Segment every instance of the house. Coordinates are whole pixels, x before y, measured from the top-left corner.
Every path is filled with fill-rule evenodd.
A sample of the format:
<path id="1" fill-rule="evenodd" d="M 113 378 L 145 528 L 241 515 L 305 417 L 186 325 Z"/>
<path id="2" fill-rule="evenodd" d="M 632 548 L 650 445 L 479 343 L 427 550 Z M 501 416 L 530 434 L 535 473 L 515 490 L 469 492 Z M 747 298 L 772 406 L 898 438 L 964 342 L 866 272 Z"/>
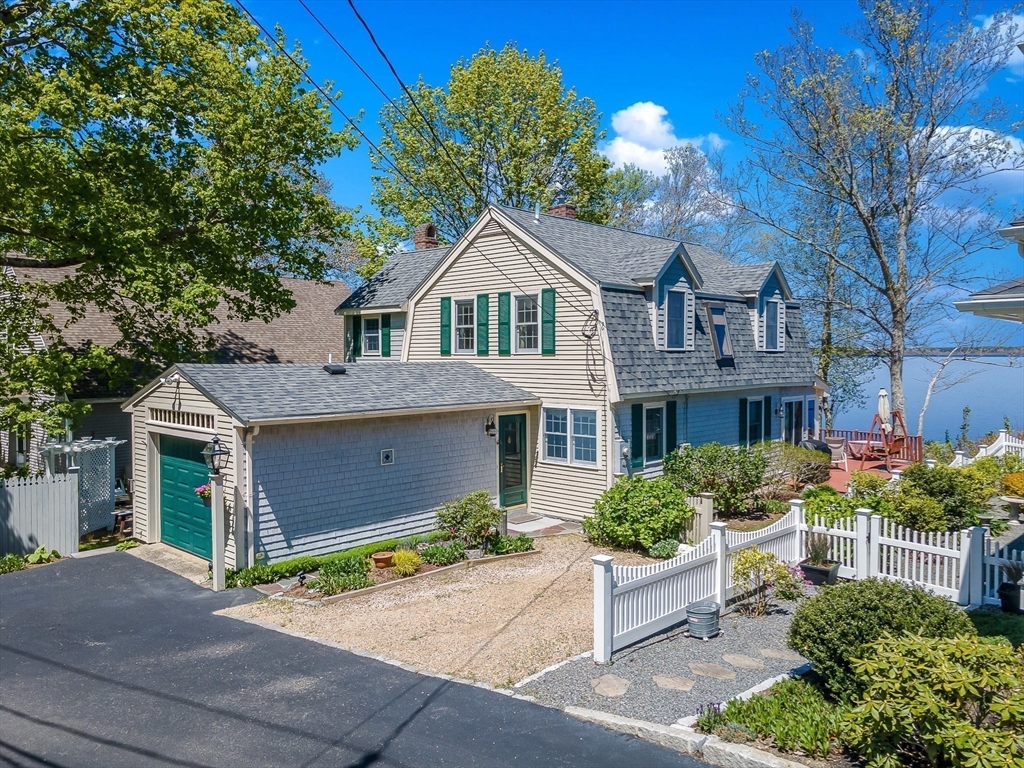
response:
<path id="1" fill-rule="evenodd" d="M 214 343 L 213 358 L 219 362 L 304 363 L 325 362 L 332 353 L 340 360 L 345 351 L 341 340 L 342 322 L 331 310 L 349 295 L 349 289 L 341 282 L 321 283 L 291 278 L 281 278 L 282 284 L 291 292 L 296 305 L 291 312 L 283 314 L 268 323 L 259 320 L 245 321 L 229 318 L 225 307 L 218 311 L 220 322 L 204 330 Z M 112 389 L 103 377 L 89 377 L 79 382 L 71 396 L 87 401 L 92 409 L 73 432 L 74 437 L 116 437 L 127 441 L 130 436 L 130 417 L 121 410 L 121 403 L 137 388 L 130 384 Z M 74 322 L 66 307 L 56 301 L 49 305 L 56 326 L 63 329 L 63 341 L 71 349 L 82 349 L 91 344 L 111 347 L 121 341 L 121 333 L 109 316 L 94 308 L 87 310 L 84 316 Z M 6 433 L 0 440 L 0 465 L 28 463 L 33 472 L 43 470 L 38 448 L 47 437 L 38 428 L 31 434 Z M 7 275 L 23 283 L 38 281 L 56 283 L 73 275 L 75 267 L 47 268 L 27 268 L 4 266 Z M 117 448 L 115 456 L 115 476 L 124 477 L 130 470 L 130 447 L 125 443 Z M 55 342 L 39 335 L 34 342 L 41 347 Z"/>
<path id="2" fill-rule="evenodd" d="M 959 312 L 971 313 L 980 317 L 994 318 L 1024 323 L 1024 273 L 1020 276 L 971 294 L 968 300 L 955 302 L 954 306 Z M 1008 226 L 998 230 L 1000 235 L 1016 243 L 1019 255 L 1024 259 L 1024 215 L 1013 220 Z"/>
<path id="3" fill-rule="evenodd" d="M 196 496 L 195 489 L 209 481 L 201 451 L 216 436 L 230 451 L 224 475 L 226 564 L 230 569 L 302 555 L 327 553 L 388 537 L 422 532 L 433 528 L 436 510 L 446 501 L 484 487 L 497 495 L 497 454 L 493 424 L 506 413 L 538 412 L 538 398 L 462 360 L 415 362 L 385 361 L 344 365 L 300 364 L 260 365 L 177 364 L 133 396 L 122 406 L 131 416 L 135 486 L 134 535 L 148 544 L 161 541 L 206 558 L 211 558 L 212 518 L 209 503 Z"/>
<path id="4" fill-rule="evenodd" d="M 623 474 L 660 475 L 665 455 L 683 443 L 717 442 L 747 445 L 771 438 L 796 443 L 814 430 L 818 412 L 814 367 L 802 320 L 783 273 L 776 263 L 737 265 L 699 245 L 624 231 L 576 220 L 573 206 L 562 204 L 545 214 L 491 205 L 452 247 L 439 247 L 433 225 L 420 225 L 414 236 L 415 250 L 394 256 L 380 272 L 341 303 L 336 312 L 346 318 L 346 355 L 360 366 L 395 361 L 465 361 L 537 397 L 541 406 L 497 415 L 498 454 L 495 459 L 499 500 L 506 507 L 525 505 L 531 512 L 578 519 L 591 512 L 594 500 Z"/>

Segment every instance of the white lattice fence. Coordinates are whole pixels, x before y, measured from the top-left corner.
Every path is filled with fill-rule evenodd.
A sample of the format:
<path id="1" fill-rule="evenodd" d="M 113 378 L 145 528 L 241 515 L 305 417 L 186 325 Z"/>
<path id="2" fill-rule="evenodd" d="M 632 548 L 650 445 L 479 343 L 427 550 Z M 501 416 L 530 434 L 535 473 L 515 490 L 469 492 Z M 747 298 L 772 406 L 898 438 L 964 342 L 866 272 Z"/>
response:
<path id="1" fill-rule="evenodd" d="M 117 443 L 102 443 L 90 445 L 77 454 L 78 464 L 80 468 L 79 499 L 79 519 L 81 535 L 104 528 L 111 527 L 113 523 L 114 501 L 114 451 Z"/>

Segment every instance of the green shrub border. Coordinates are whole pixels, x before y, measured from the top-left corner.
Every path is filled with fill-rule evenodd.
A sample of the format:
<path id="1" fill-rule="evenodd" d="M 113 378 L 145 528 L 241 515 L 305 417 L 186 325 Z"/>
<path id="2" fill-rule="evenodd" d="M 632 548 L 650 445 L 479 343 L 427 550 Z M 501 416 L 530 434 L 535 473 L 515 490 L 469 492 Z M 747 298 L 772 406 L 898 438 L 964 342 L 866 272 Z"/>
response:
<path id="1" fill-rule="evenodd" d="M 239 587 L 240 573 L 244 582 L 246 575 L 254 574 L 252 569 L 258 569 L 259 578 L 251 582 L 255 584 L 273 583 L 283 578 L 295 577 L 299 572 L 308 573 L 319 570 L 321 566 L 328 562 L 355 556 L 366 558 L 379 551 L 391 551 L 402 545 L 414 545 L 423 542 L 432 543 L 450 538 L 450 534 L 444 531 L 433 531 L 426 534 L 420 534 L 399 538 L 388 539 L 370 543 L 326 555 L 310 556 L 303 556 L 267 564 L 258 564 L 242 570 L 227 570 L 225 576 L 226 588 Z"/>

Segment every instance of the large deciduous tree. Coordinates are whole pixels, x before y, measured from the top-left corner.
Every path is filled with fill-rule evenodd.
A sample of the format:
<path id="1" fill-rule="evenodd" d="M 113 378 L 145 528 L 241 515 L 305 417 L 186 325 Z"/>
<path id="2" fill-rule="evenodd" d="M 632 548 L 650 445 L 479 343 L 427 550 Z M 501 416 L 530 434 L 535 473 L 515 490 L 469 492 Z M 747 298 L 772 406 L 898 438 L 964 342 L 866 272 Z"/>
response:
<path id="1" fill-rule="evenodd" d="M 447 87 L 432 87 L 421 80 L 409 88 L 410 94 L 382 108 L 380 152 L 371 155 L 375 170 L 373 200 L 387 223 L 375 227 L 384 242 L 407 237 L 416 225 L 432 219 L 442 240 L 452 242 L 468 227 L 488 204 L 502 204 L 521 208 L 547 206 L 560 197 L 576 205 L 581 219 L 603 220 L 607 160 L 597 152 L 597 142 L 603 137 L 595 104 L 564 85 L 561 70 L 541 53 L 535 57 L 508 44 L 500 52 L 489 47 L 453 66 Z"/>
<path id="2" fill-rule="evenodd" d="M 196 332 L 215 321 L 214 310 L 221 304 L 235 317 L 269 319 L 295 305 L 278 278 L 284 274 L 320 280 L 343 246 L 349 216 L 328 198 L 318 166 L 355 142 L 350 132 L 333 130 L 329 104 L 303 84 L 303 76 L 288 58 L 260 39 L 258 30 L 224 0 L 90 0 L 83 2 L 16 0 L 0 8 L 0 257 L 7 268 L 73 266 L 65 280 L 16 286 L 4 269 L 6 348 L 2 388 L 4 430 L 57 413 L 44 400 L 18 398 L 45 388 L 66 396 L 77 374 L 68 358 L 56 357 L 47 364 L 37 345 L 23 343 L 29 330 L 55 340 L 47 354 L 56 355 L 63 329 L 50 324 L 46 302 L 53 299 L 68 306 L 74 322 L 92 307 L 111 317 L 124 337 L 112 352 L 139 370 L 203 353 L 206 335 Z"/>
<path id="3" fill-rule="evenodd" d="M 890 372 L 894 408 L 904 410 L 903 362 L 906 348 L 931 333 L 951 292 L 971 279 L 970 254 L 997 243 L 993 201 L 985 180 L 997 172 L 1024 167 L 1021 144 L 1008 136 L 1020 126 L 1018 113 L 985 93 L 989 80 L 1005 65 L 1018 33 L 1009 14 L 998 14 L 984 27 L 976 25 L 966 4 L 956 13 L 945 6 L 920 0 L 861 0 L 864 17 L 852 32 L 856 49 L 845 55 L 817 44 L 811 24 L 797 16 L 791 44 L 757 55 L 758 73 L 749 77 L 741 103 L 729 114 L 728 126 L 747 141 L 750 173 L 731 190 L 730 203 L 754 213 L 759 220 L 820 255 L 863 288 L 856 307 L 865 324 L 865 344 L 883 354 Z M 803 228 L 791 205 L 779 205 L 779 200 L 803 196 L 822 200 L 821 208 L 833 207 L 854 227 L 853 248 L 841 254 L 819 240 L 830 228 Z"/>

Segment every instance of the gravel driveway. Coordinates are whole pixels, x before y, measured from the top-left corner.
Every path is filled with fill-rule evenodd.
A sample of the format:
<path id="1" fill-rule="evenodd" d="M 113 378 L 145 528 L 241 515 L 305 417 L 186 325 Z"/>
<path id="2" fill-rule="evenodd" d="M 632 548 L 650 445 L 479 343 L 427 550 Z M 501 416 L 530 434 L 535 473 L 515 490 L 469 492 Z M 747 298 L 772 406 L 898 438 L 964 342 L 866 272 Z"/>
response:
<path id="1" fill-rule="evenodd" d="M 645 558 L 609 552 L 590 544 L 578 534 L 537 539 L 538 555 L 460 570 L 332 605 L 315 607 L 265 600 L 225 611 L 230 617 L 259 619 L 314 637 L 330 640 L 352 649 L 383 655 L 430 671 L 502 685 L 511 684 L 560 661 L 593 648 L 593 597 L 591 556 L 612 553 L 619 564 L 641 564 L 651 561 Z"/>

